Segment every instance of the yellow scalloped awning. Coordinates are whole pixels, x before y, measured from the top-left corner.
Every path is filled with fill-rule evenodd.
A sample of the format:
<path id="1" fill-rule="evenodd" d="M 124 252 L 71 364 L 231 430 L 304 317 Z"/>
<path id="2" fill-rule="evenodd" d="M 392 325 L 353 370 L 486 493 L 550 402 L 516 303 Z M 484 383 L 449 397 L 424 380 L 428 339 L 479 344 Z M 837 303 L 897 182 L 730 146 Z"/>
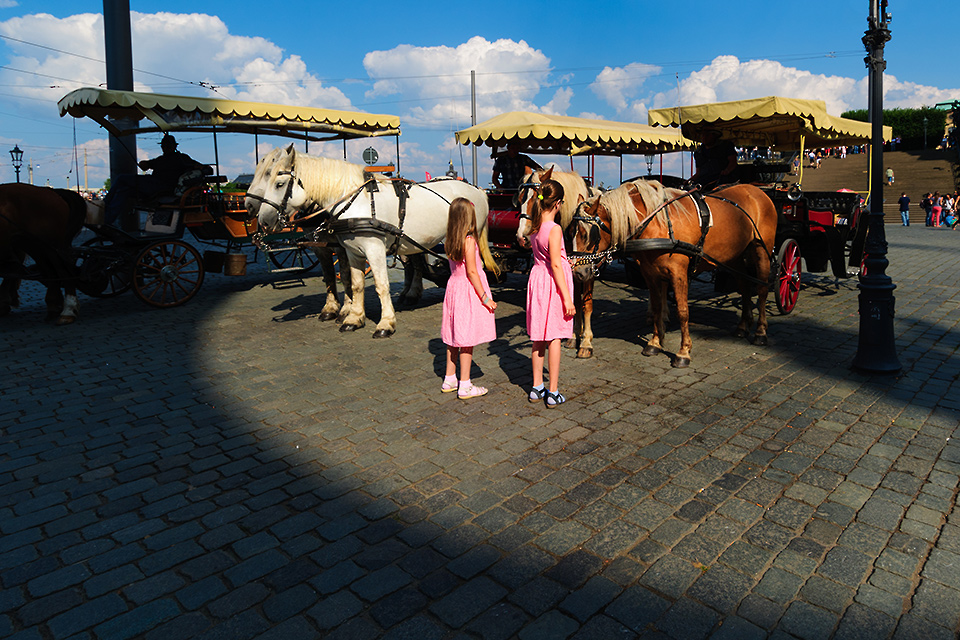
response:
<path id="1" fill-rule="evenodd" d="M 667 152 L 693 147 L 693 142 L 683 137 L 677 128 L 671 130 L 635 123 L 627 123 L 516 111 L 502 114 L 474 126 L 455 132 L 456 139 L 459 144 L 495 147 L 502 147 L 511 142 L 519 142 L 525 152 L 534 153 L 572 155 L 582 154 L 613 155 Z"/>
<path id="2" fill-rule="evenodd" d="M 398 116 L 264 103 L 91 88 L 82 88 L 70 92 L 58 102 L 60 116 L 89 117 L 115 135 L 180 130 L 254 133 L 314 140 L 346 139 L 400 134 Z"/>
<path id="3" fill-rule="evenodd" d="M 791 150 L 800 148 L 803 135 L 805 148 L 813 148 L 868 143 L 872 136 L 872 124 L 827 114 L 825 102 L 820 100 L 807 100 L 771 96 L 762 98 L 657 109 L 648 111 L 648 120 L 651 125 L 673 127 L 680 125 L 685 136 L 698 140 L 705 129 L 718 129 L 725 138 L 740 146 L 772 147 Z M 883 140 L 892 140 L 892 127 L 883 127 Z"/>

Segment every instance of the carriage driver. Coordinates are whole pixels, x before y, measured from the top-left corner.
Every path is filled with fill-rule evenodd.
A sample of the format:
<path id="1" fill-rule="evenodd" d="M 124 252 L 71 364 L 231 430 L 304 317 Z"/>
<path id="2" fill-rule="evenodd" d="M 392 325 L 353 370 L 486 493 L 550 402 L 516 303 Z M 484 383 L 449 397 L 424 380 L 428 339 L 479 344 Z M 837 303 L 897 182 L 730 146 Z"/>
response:
<path id="1" fill-rule="evenodd" d="M 492 181 L 496 189 L 516 190 L 522 181 L 528 167 L 533 171 L 541 171 L 542 167 L 526 155 L 519 153 L 519 143 L 510 141 L 507 145 L 507 153 L 497 156 L 494 163 Z"/>
<path id="2" fill-rule="evenodd" d="M 705 129 L 701 135 L 701 144 L 694 153 L 697 169 L 696 173 L 691 177 L 689 182 L 701 185 L 704 190 L 710 190 L 720 185 L 738 182 L 738 171 L 737 152 L 732 142 L 728 140 L 722 140 L 720 131 L 715 129 Z"/>
<path id="3" fill-rule="evenodd" d="M 165 134 L 160 143 L 162 155 L 154 159 L 142 160 L 138 164 L 141 170 L 153 170 L 151 175 L 131 175 L 127 174 L 118 176 L 104 200 L 105 223 L 113 226 L 122 213 L 130 210 L 134 200 L 138 198 L 151 198 L 166 194 L 173 194 L 182 175 L 188 171 L 199 170 L 204 175 L 210 175 L 214 172 L 210 166 L 199 163 L 186 154 L 177 151 L 178 144 L 172 135 Z"/>

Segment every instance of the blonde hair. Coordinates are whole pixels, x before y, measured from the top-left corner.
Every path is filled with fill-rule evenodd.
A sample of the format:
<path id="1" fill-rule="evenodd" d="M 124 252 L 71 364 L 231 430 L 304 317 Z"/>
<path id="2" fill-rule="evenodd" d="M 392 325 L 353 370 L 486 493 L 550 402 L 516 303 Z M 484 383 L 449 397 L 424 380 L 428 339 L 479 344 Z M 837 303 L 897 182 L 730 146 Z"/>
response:
<path id="1" fill-rule="evenodd" d="M 477 239 L 476 211 L 472 202 L 462 197 L 457 197 L 451 202 L 448 213 L 447 231 L 444 243 L 445 251 L 449 259 L 459 262 L 465 259 L 464 247 L 466 236 L 473 235 Z"/>
<path id="2" fill-rule="evenodd" d="M 564 188 L 560 183 L 553 179 L 549 179 L 542 182 L 536 193 L 536 198 L 533 204 L 530 235 L 532 235 L 538 232 L 542 224 L 543 216 L 543 212 L 551 209 L 564 199 Z"/>

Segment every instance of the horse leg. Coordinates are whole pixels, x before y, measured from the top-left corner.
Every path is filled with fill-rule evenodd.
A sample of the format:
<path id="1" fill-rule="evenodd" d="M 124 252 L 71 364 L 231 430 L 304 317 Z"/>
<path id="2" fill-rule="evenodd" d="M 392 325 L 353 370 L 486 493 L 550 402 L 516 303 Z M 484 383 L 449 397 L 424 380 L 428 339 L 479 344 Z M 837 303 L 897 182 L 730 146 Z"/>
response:
<path id="1" fill-rule="evenodd" d="M 768 295 L 768 286 L 771 267 L 771 257 L 761 242 L 755 242 L 757 279 L 759 280 L 757 294 L 758 320 L 755 334 L 752 343 L 759 346 L 764 346 L 768 345 L 767 335 L 766 299 Z"/>
<path id="2" fill-rule="evenodd" d="M 641 353 L 645 356 L 653 356 L 663 352 L 662 344 L 665 334 L 665 317 L 664 308 L 666 304 L 668 282 L 657 277 L 649 277 L 645 274 L 649 287 L 649 301 L 653 324 L 653 328 L 651 336 Z"/>
<path id="3" fill-rule="evenodd" d="M 579 320 L 578 335 L 580 339 L 577 354 L 577 358 L 590 358 L 593 354 L 593 336 L 591 320 L 593 307 L 593 295 L 594 279 L 590 278 L 581 282 L 576 282 L 575 288 L 579 288 L 579 294 L 576 299 L 578 303 L 577 318 Z"/>
<path id="4" fill-rule="evenodd" d="M 344 291 L 343 297 L 343 301 L 336 319 L 337 324 L 342 324 L 346 318 L 350 308 L 352 307 L 354 296 L 352 278 L 352 273 L 349 267 L 349 261 L 346 251 L 341 245 L 336 250 L 337 260 L 340 265 L 346 265 L 347 269 L 340 269 L 339 274 L 340 282 Z M 365 278 L 365 257 L 362 263 L 363 269 L 361 273 Z M 363 299 L 363 284 L 361 284 L 360 290 L 361 304 Z"/>
<path id="5" fill-rule="evenodd" d="M 753 319 L 751 295 L 751 284 L 746 278 L 738 277 L 737 280 L 738 287 L 741 298 L 741 315 L 740 320 L 734 332 L 734 336 L 738 338 L 746 338 L 749 334 L 753 323 Z M 739 273 L 747 273 L 747 261 L 741 261 L 735 266 L 735 270 Z"/>
<path id="6" fill-rule="evenodd" d="M 689 328 L 688 283 L 688 261 L 684 260 L 683 264 L 675 265 L 671 271 L 671 275 L 681 333 L 681 343 L 680 348 L 671 362 L 671 366 L 677 368 L 689 367 L 692 344 Z"/>
<path id="7" fill-rule="evenodd" d="M 362 254 L 358 256 L 351 252 L 347 252 L 349 265 L 351 295 L 349 301 L 345 300 L 343 309 L 347 309 L 347 314 L 344 318 L 339 330 L 342 332 L 353 331 L 363 327 L 365 323 L 364 298 L 364 273 L 365 259 Z M 341 261 L 341 276 L 343 272 L 343 265 Z"/>
<path id="8" fill-rule="evenodd" d="M 79 303 L 76 293 L 77 270 L 72 258 L 72 250 L 68 247 L 66 250 L 58 253 L 56 258 L 57 270 L 57 287 L 62 286 L 65 295 L 62 310 L 55 322 L 56 325 L 61 326 L 73 323 L 76 319 L 78 313 Z M 71 256 L 70 260 L 66 256 Z"/>
<path id="9" fill-rule="evenodd" d="M 337 287 L 336 282 L 337 276 L 334 265 L 333 256 L 334 254 L 332 249 L 325 247 L 321 247 L 314 250 L 319 260 L 326 292 L 326 300 L 319 317 L 320 321 L 328 321 L 336 318 L 340 310 L 340 306 L 337 294 Z"/>
<path id="10" fill-rule="evenodd" d="M 423 274 L 425 269 L 426 263 L 424 254 L 414 254 L 406 257 L 404 264 L 404 286 L 398 298 L 397 305 L 411 304 L 415 304 L 419 302 L 422 296 L 423 290 Z"/>
<path id="11" fill-rule="evenodd" d="M 382 245 L 367 253 L 374 279 L 375 288 L 381 304 L 381 318 L 373 335 L 374 339 L 388 337 L 394 334 L 396 330 L 396 319 L 395 312 L 391 298 L 386 256 L 384 249 Z"/>

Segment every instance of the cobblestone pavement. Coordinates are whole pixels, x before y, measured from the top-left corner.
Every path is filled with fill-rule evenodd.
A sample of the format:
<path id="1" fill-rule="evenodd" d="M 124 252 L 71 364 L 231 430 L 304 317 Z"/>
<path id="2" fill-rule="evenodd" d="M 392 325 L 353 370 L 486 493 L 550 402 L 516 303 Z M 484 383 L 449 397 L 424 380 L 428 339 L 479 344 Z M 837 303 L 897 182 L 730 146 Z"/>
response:
<path id="1" fill-rule="evenodd" d="M 210 274 L 198 298 L 167 312 L 148 308 L 129 294 L 109 300 L 82 299 L 80 322 L 62 329 L 43 324 L 39 289 L 27 284 L 27 304 L 0 323 L 0 636 L 22 638 L 523 638 L 943 638 L 955 638 L 960 624 L 959 446 L 960 232 L 890 226 L 887 230 L 897 306 L 895 325 L 902 376 L 873 378 L 850 371 L 858 330 L 856 282 L 809 276 L 794 314 L 770 317 L 771 346 L 760 349 L 730 336 L 737 314 L 732 298 L 716 295 L 707 283 L 693 287 L 693 366 L 671 370 L 668 357 L 641 358 L 646 294 L 614 281 L 597 287 L 596 357 L 583 361 L 564 351 L 561 382 L 570 402 L 553 411 L 526 402 L 530 346 L 523 333 L 524 280 L 514 275 L 496 289 L 499 339 L 476 352 L 473 378 L 491 390 L 487 397 L 466 402 L 439 392 L 444 350 L 439 338 L 442 291 L 430 287 L 420 307 L 400 312 L 397 336 L 372 341 L 373 323 L 351 335 L 319 322 L 319 279 L 276 285 L 260 268 L 238 279 Z M 674 326 L 666 347 L 680 341 Z M 371 291 L 368 309 L 380 315 Z"/>

